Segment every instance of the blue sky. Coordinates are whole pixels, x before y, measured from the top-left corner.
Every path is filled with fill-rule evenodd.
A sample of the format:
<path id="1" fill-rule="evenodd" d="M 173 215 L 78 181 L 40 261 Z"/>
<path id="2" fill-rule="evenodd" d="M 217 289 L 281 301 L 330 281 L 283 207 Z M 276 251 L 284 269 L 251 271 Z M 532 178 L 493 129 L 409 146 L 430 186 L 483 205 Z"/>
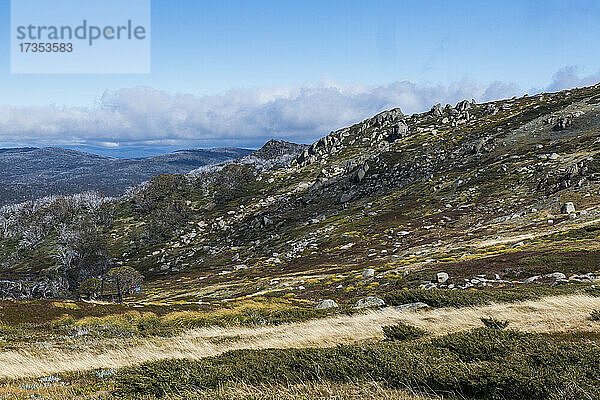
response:
<path id="1" fill-rule="evenodd" d="M 0 66 L 0 145 L 35 145 L 94 146 L 106 154 L 118 148 L 161 151 L 175 148 L 232 145 L 256 147 L 271 136 L 308 142 L 333 130 L 395 105 L 408 112 L 421 111 L 435 102 L 455 102 L 463 95 L 482 101 L 515 94 L 587 84 L 599 80 L 600 56 L 595 44 L 600 36 L 600 1 L 351 1 L 266 1 L 152 0 L 152 74 L 135 75 L 10 75 L 9 48 L 10 5 L 6 0 L 0 7 L 0 52 L 6 56 Z M 120 110 L 105 111 L 108 102 Z"/>

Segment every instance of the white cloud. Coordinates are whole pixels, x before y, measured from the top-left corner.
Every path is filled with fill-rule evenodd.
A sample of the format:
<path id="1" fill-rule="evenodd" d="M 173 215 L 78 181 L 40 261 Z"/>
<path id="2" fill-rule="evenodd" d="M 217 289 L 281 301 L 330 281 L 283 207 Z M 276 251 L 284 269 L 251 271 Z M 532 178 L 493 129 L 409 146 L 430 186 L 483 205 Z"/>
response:
<path id="1" fill-rule="evenodd" d="M 360 121 L 386 109 L 399 107 L 406 113 L 420 112 L 428 109 L 435 103 L 455 103 L 461 100 L 474 98 L 481 102 L 523 94 L 522 90 L 513 83 L 497 82 L 485 85 L 465 79 L 449 85 L 426 85 L 403 81 L 377 86 L 342 86 L 330 83 L 298 86 L 234 90 L 218 95 L 201 97 L 188 94 L 172 94 L 145 86 L 105 92 L 93 108 L 27 107 L 0 106 L 0 146 L 29 145 L 91 145 L 109 147 L 156 146 L 205 147 L 232 145 L 256 147 L 273 137 L 302 142 L 310 142 L 332 130 Z M 576 68 L 568 67 L 556 73 L 548 89 L 554 90 L 591 83 L 600 75 L 578 78 Z"/>
<path id="2" fill-rule="evenodd" d="M 582 77 L 579 76 L 582 68 L 578 66 L 567 66 L 562 68 L 553 75 L 551 83 L 546 90 L 549 91 L 558 91 L 569 88 L 590 86 L 600 81 L 600 71 L 593 74 Z"/>
<path id="3" fill-rule="evenodd" d="M 100 142 L 99 145 L 103 147 L 110 148 L 116 148 L 120 147 L 120 143 L 112 142 Z"/>

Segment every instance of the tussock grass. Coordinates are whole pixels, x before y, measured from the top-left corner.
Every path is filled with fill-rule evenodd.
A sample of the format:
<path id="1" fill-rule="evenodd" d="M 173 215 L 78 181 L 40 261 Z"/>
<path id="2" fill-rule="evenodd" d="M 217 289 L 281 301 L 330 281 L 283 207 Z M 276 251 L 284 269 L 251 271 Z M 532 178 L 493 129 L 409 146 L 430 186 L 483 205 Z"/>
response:
<path id="1" fill-rule="evenodd" d="M 90 316 L 77 319 L 67 314 L 60 317 L 50 322 L 49 326 L 55 331 L 69 334 L 80 333 L 97 337 L 145 337 L 160 336 L 164 337 L 175 336 L 187 330 L 212 326 L 224 327 L 229 326 L 252 326 L 275 325 L 286 323 L 305 321 L 311 319 L 327 316 L 328 310 L 317 310 L 274 304 L 253 303 L 244 304 L 234 308 L 209 312 L 189 311 L 178 311 L 159 316 L 151 312 L 128 311 L 120 314 L 111 314 L 103 316 Z"/>
<path id="2" fill-rule="evenodd" d="M 214 389 L 185 391 L 180 393 L 167 395 L 161 398 L 167 400 L 307 400 L 312 399 L 327 400 L 431 400 L 438 397 L 427 397 L 410 391 L 386 388 L 375 382 L 363 382 L 355 384 L 347 384 L 324 382 L 320 383 L 312 382 L 290 385 L 281 384 L 273 385 L 250 385 L 241 383 L 228 385 Z M 0 397 L 4 400 L 21 400 L 27 398 L 39 398 L 57 400 L 112 400 L 123 399 L 112 394 L 110 390 L 98 390 L 90 392 L 77 385 L 73 387 L 61 385 L 49 388 L 43 388 L 36 390 L 25 390 L 19 385 L 13 383 L 0 387 Z M 151 395 L 133 395 L 126 398 L 141 400 L 154 400 L 158 398 Z"/>
<path id="3" fill-rule="evenodd" d="M 60 349 L 7 351 L 0 353 L 0 378 L 16 378 L 42 376 L 71 371 L 84 371 L 100 368 L 119 368 L 144 362 L 173 358 L 196 360 L 221 354 L 229 350 L 244 349 L 330 347 L 340 344 L 347 344 L 383 339 L 382 326 L 401 322 L 423 329 L 435 336 L 482 327 L 481 318 L 492 317 L 510 322 L 510 327 L 524 332 L 569 334 L 600 333 L 600 324 L 589 320 L 590 311 L 600 308 L 600 298 L 582 295 L 572 295 L 545 298 L 540 300 L 455 309 L 448 308 L 419 312 L 403 312 L 392 308 L 360 314 L 339 316 L 275 326 L 247 327 L 217 327 L 194 329 L 172 338 L 148 338 L 128 341 L 109 346 L 101 341 L 97 348 L 91 347 L 83 351 L 69 351 Z"/>
<path id="4" fill-rule="evenodd" d="M 328 400 L 423 400 L 432 398 L 410 393 L 408 391 L 385 388 L 381 385 L 373 382 L 352 385 L 348 384 L 320 383 L 308 383 L 293 385 L 259 385 L 259 386 L 239 384 L 215 390 L 190 392 L 186 394 L 165 397 L 166 400 L 262 400 L 306 400 L 311 399 Z"/>

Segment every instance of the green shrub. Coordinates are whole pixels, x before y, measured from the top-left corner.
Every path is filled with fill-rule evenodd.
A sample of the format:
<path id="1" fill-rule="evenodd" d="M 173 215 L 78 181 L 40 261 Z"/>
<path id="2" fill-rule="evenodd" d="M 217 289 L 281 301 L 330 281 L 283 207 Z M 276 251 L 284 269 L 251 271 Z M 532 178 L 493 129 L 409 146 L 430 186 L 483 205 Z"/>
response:
<path id="1" fill-rule="evenodd" d="M 52 321 L 50 324 L 51 327 L 55 329 L 60 328 L 64 328 L 71 327 L 75 324 L 76 320 L 71 316 L 67 315 L 65 315 L 56 320 Z"/>
<path id="2" fill-rule="evenodd" d="M 218 173 L 219 177 L 216 181 L 213 188 L 214 192 L 214 199 L 217 204 L 224 204 L 236 198 L 243 196 L 248 191 L 252 184 L 256 181 L 256 177 L 253 168 L 246 165 L 240 165 L 232 164 L 226 166 L 220 171 Z"/>
<path id="3" fill-rule="evenodd" d="M 600 310 L 593 310 L 590 314 L 590 320 L 593 321 L 600 321 Z"/>
<path id="4" fill-rule="evenodd" d="M 18 328 L 0 322 L 0 337 L 9 336 L 13 335 L 18 332 Z"/>
<path id="5" fill-rule="evenodd" d="M 405 324 L 401 322 L 399 324 L 393 325 L 384 326 L 382 327 L 384 335 L 386 339 L 392 341 L 396 340 L 401 341 L 417 339 L 427 335 L 427 331 L 420 328 Z"/>
<path id="6" fill-rule="evenodd" d="M 462 362 L 482 361 L 498 361 L 512 354 L 516 354 L 520 352 L 524 352 L 538 340 L 536 336 L 519 332 L 514 330 L 502 330 L 481 328 L 466 332 L 461 332 L 449 335 L 439 338 L 432 339 L 432 343 L 435 347 L 449 350 L 453 354 L 459 357 Z"/>
<path id="7" fill-rule="evenodd" d="M 180 330 L 175 328 L 156 315 L 154 314 L 149 314 L 144 316 L 137 320 L 135 324 L 137 331 L 140 336 L 148 337 L 155 336 L 160 336 L 165 337 L 172 336 L 180 332 Z"/>
<path id="8" fill-rule="evenodd" d="M 484 318 L 486 317 L 482 318 L 481 319 L 481 320 L 485 327 L 491 329 L 504 329 L 509 325 L 509 321 L 501 320 L 497 320 L 492 317 Z"/>
<path id="9" fill-rule="evenodd" d="M 97 278 L 89 278 L 81 283 L 78 289 L 79 295 L 84 298 L 92 298 L 98 295 L 101 289 L 101 280 Z"/>

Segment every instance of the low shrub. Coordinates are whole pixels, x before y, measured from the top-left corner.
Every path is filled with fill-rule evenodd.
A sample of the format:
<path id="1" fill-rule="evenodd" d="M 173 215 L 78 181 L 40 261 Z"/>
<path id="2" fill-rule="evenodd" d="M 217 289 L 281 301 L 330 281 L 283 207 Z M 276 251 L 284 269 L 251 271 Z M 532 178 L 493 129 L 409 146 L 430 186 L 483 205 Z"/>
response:
<path id="1" fill-rule="evenodd" d="M 486 328 L 495 329 L 504 329 L 509 325 L 509 321 L 501 320 L 497 320 L 492 317 L 484 318 L 486 317 L 480 319 Z"/>
<path id="2" fill-rule="evenodd" d="M 128 312 L 121 314 L 111 315 L 103 317 L 86 317 L 78 320 L 71 324 L 64 326 L 65 329 L 70 330 L 85 331 L 96 336 L 123 337 L 131 337 L 137 335 L 136 323 L 143 316 L 138 312 Z"/>
<path id="3" fill-rule="evenodd" d="M 18 332 L 18 328 L 9 325 L 3 324 L 5 323 L 0 322 L 0 337 L 10 336 L 14 335 Z"/>
<path id="4" fill-rule="evenodd" d="M 496 361 L 500 361 L 513 354 L 524 353 L 540 339 L 537 336 L 526 334 L 513 330 L 502 330 L 483 328 L 470 331 L 457 333 L 437 338 L 432 339 L 431 343 L 436 347 L 448 350 L 464 362 Z"/>
<path id="5" fill-rule="evenodd" d="M 600 310 L 593 310 L 590 314 L 590 320 L 593 321 L 600 321 Z"/>
<path id="6" fill-rule="evenodd" d="M 411 340 L 423 337 L 427 335 L 427 331 L 420 328 L 405 324 L 401 322 L 400 323 L 393 325 L 384 326 L 382 327 L 385 339 L 391 341 L 397 340 L 398 341 L 402 341 Z"/>
<path id="7" fill-rule="evenodd" d="M 180 329 L 174 329 L 174 327 L 167 323 L 162 319 L 154 314 L 147 314 L 141 318 L 136 321 L 135 325 L 137 332 L 140 336 L 148 337 L 153 336 L 160 336 L 165 337 L 172 336 L 179 333 Z"/>
<path id="8" fill-rule="evenodd" d="M 51 327 L 55 329 L 70 327 L 74 324 L 75 324 L 76 320 L 71 316 L 69 315 L 65 315 L 55 320 L 50 323 Z"/>

